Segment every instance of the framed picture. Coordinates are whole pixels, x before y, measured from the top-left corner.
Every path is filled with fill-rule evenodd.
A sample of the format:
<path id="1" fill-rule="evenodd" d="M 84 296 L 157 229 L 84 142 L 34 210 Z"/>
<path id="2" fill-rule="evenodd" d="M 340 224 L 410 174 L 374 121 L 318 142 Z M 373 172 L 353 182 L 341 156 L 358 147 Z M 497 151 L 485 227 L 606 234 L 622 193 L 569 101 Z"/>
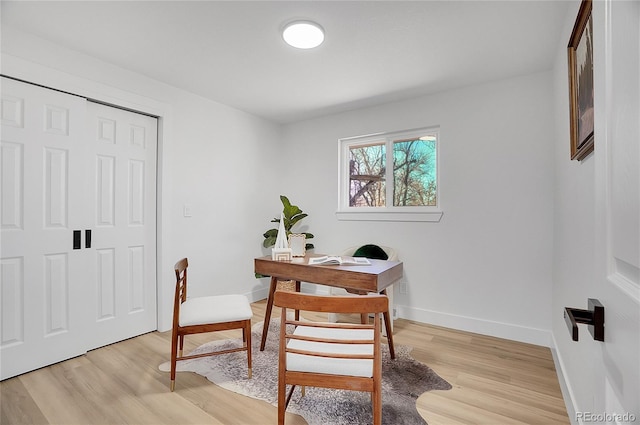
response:
<path id="1" fill-rule="evenodd" d="M 289 245 L 291 249 L 293 257 L 304 257 L 306 253 L 306 234 L 295 234 L 293 233 L 289 235 Z"/>
<path id="2" fill-rule="evenodd" d="M 582 0 L 569 42 L 568 47 L 570 118 L 570 137 L 571 159 L 580 161 L 590 154 L 594 148 L 594 90 L 593 67 L 593 41 L 592 0 Z"/>

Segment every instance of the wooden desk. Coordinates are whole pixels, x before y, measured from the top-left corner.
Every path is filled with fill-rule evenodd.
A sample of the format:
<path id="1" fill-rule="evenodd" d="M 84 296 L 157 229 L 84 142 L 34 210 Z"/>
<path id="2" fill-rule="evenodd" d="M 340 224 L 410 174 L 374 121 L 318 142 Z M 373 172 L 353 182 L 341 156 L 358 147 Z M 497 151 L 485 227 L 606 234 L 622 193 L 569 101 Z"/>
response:
<path id="1" fill-rule="evenodd" d="M 403 263 L 396 261 L 370 260 L 372 264 L 365 266 L 344 266 L 308 265 L 308 258 L 322 256 L 322 254 L 308 254 L 304 257 L 296 257 L 291 262 L 273 261 L 270 256 L 257 258 L 254 261 L 254 272 L 271 277 L 260 350 L 264 350 L 273 304 L 273 299 L 278 280 L 292 280 L 296 282 L 296 290 L 300 290 L 300 282 L 307 282 L 342 288 L 346 289 L 350 293 L 361 294 L 372 292 L 386 295 L 386 288 L 403 277 Z M 383 316 L 391 358 L 395 358 L 395 353 L 389 312 L 387 311 Z"/>

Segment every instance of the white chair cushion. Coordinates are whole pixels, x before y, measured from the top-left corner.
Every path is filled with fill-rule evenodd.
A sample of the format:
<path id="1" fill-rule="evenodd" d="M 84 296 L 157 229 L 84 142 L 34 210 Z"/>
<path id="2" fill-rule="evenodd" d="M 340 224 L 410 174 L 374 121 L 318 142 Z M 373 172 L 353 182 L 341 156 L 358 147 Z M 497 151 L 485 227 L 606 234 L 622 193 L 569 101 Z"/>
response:
<path id="1" fill-rule="evenodd" d="M 193 298 L 189 298 L 181 305 L 179 322 L 180 326 L 187 326 L 211 323 L 219 323 L 250 319 L 252 316 L 252 311 L 247 297 L 243 295 L 221 295 L 219 296 L 210 296 Z"/>
<path id="2" fill-rule="evenodd" d="M 287 353 L 287 370 L 292 371 L 343 375 L 363 377 L 373 377 L 373 360 L 359 359 L 341 359 L 312 356 L 291 353 Z M 373 354 L 373 344 L 353 344 L 323 343 L 297 340 L 291 339 L 287 347 L 304 350 L 328 353 Z M 332 329 L 298 326 L 294 332 L 295 335 L 312 336 L 326 338 L 352 340 L 374 340 L 373 330 Z"/>

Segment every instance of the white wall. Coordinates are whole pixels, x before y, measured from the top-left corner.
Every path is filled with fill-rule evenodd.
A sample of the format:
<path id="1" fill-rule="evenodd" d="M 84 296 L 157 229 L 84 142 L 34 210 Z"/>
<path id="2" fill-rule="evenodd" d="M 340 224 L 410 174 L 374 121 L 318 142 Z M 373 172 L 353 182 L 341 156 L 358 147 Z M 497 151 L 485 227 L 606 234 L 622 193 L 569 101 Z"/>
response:
<path id="1" fill-rule="evenodd" d="M 573 403 L 581 399 L 582 410 L 589 411 L 585 402 L 590 404 L 595 380 L 590 372 L 593 368 L 591 356 L 585 355 L 585 345 L 590 343 L 585 337 L 578 343 L 572 341 L 563 317 L 564 307 L 586 308 L 586 300 L 590 295 L 595 284 L 595 241 L 594 237 L 595 213 L 595 195 L 593 190 L 594 174 L 594 158 L 593 154 L 582 161 L 570 161 L 568 83 L 566 46 L 559 47 L 553 73 L 554 97 L 554 104 L 556 123 L 553 134 L 555 179 L 554 190 L 554 231 L 553 250 L 554 254 L 553 271 L 552 312 L 552 328 L 557 367 L 561 374 L 560 379 L 564 391 L 570 418 L 574 421 L 576 408 Z M 569 11 L 561 38 L 568 41 L 578 12 L 579 3 L 575 2 Z"/>
<path id="2" fill-rule="evenodd" d="M 293 177 L 282 190 L 310 216 L 305 220 L 315 237 L 316 252 L 338 253 L 345 247 L 370 242 L 396 247 L 404 266 L 408 295 L 400 294 L 396 288 L 395 299 L 400 317 L 544 345 L 550 344 L 551 272 L 553 185 L 553 138 L 548 135 L 553 127 L 551 73 L 541 73 L 484 85 L 472 87 L 293 124 L 285 127 L 284 148 Z M 338 221 L 335 216 L 337 205 L 337 146 L 338 138 L 436 125 L 441 127 L 440 156 L 440 186 L 443 217 L 439 223 Z"/>
<path id="3" fill-rule="evenodd" d="M 245 293 L 253 300 L 265 298 L 267 289 L 264 280 L 256 280 L 253 273 L 253 258 L 261 253 L 262 233 L 280 207 L 273 165 L 276 161 L 281 131 L 280 126 L 226 106 L 52 44 L 45 40 L 25 34 L 16 34 L 3 28 L 2 53 L 2 74 L 83 95 L 160 116 L 159 209 L 158 270 L 159 288 L 158 303 L 160 313 L 159 330 L 170 329 L 175 278 L 172 265 L 185 255 L 190 261 L 191 294 Z M 192 218 L 183 217 L 183 204 L 191 204 Z"/>

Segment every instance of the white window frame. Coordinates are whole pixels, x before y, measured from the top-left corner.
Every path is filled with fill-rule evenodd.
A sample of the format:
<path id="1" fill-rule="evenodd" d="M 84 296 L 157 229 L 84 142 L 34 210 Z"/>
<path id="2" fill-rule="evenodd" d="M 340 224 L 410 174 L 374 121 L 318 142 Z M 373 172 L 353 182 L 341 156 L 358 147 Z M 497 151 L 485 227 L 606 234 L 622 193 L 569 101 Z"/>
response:
<path id="1" fill-rule="evenodd" d="M 440 152 L 439 148 L 440 142 L 440 127 L 427 127 L 393 132 L 376 133 L 368 135 L 342 138 L 338 140 L 338 208 L 335 215 L 340 220 L 369 221 L 416 221 L 439 222 L 443 214 L 440 205 Z M 437 138 L 436 145 L 436 206 L 402 206 L 366 207 L 355 207 L 349 206 L 350 187 L 350 172 L 349 168 L 350 148 L 356 146 L 379 143 L 384 143 L 386 147 L 386 164 L 393 164 L 393 142 L 406 139 L 421 137 L 426 133 L 436 134 Z M 386 200 L 393 200 L 393 166 L 387 166 L 386 179 Z"/>

